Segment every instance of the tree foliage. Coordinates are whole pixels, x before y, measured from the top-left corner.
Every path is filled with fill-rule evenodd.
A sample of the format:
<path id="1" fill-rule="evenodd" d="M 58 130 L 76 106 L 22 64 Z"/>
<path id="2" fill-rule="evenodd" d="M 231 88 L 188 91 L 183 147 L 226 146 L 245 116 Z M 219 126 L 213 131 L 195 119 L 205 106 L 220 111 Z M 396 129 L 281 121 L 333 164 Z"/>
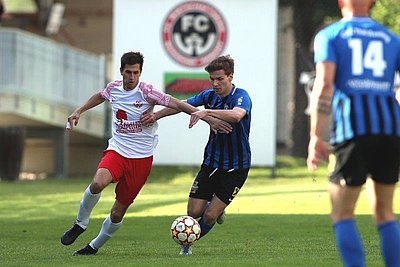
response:
<path id="1" fill-rule="evenodd" d="M 378 0 L 375 6 L 371 11 L 371 17 L 377 21 L 384 25 L 397 34 L 400 35 L 400 1 L 398 0 Z"/>

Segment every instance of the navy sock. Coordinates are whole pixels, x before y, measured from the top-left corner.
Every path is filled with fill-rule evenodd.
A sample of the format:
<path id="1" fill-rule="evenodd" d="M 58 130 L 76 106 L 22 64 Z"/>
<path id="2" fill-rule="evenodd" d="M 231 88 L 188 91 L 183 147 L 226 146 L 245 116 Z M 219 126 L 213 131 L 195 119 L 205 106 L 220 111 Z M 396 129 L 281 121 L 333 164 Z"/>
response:
<path id="1" fill-rule="evenodd" d="M 334 229 L 337 247 L 343 263 L 344 267 L 360 267 L 365 266 L 365 255 L 361 239 L 354 221 L 353 219 L 346 219 L 338 222 L 334 224 Z"/>
<path id="2" fill-rule="evenodd" d="M 215 223 L 211 225 L 206 224 L 204 221 L 203 216 L 198 222 L 200 226 L 201 230 L 200 238 L 207 234 L 213 227 L 215 224 Z"/>
<path id="3" fill-rule="evenodd" d="M 390 267 L 396 266 L 400 266 L 400 232 L 399 227 L 396 221 L 389 221 L 391 222 L 386 222 L 382 224 L 378 225 L 379 235 L 380 233 L 381 246 L 382 254 L 385 262 L 385 266 Z"/>

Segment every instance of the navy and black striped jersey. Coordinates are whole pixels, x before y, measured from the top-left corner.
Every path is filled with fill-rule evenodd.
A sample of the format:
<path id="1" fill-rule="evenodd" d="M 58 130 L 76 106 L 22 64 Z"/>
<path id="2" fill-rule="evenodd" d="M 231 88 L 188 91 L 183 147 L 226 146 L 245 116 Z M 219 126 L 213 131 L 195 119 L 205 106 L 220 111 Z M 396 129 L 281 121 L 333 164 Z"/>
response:
<path id="1" fill-rule="evenodd" d="M 205 148 L 203 163 L 208 166 L 224 170 L 250 168 L 251 160 L 251 154 L 249 142 L 249 138 L 251 118 L 251 113 L 252 103 L 249 94 L 243 89 L 233 86 L 231 94 L 221 99 L 214 91 L 212 88 L 205 90 L 198 94 L 188 99 L 187 102 L 193 106 L 203 106 L 207 109 L 232 109 L 235 107 L 239 107 L 246 110 L 247 114 L 242 119 L 239 123 L 232 124 L 233 129 L 231 133 L 227 134 L 219 133 L 216 134 L 210 131 L 209 139 Z"/>
<path id="2" fill-rule="evenodd" d="M 314 47 L 315 53 L 315 62 L 329 61 L 336 64 L 336 72 L 332 105 L 332 112 L 333 124 L 330 140 L 332 144 L 338 144 L 359 136 L 376 135 L 400 136 L 400 107 L 395 98 L 394 81 L 395 73 L 400 70 L 400 38 L 370 18 L 366 17 L 343 18 L 343 19 L 329 26 L 318 33 L 315 39 Z"/>

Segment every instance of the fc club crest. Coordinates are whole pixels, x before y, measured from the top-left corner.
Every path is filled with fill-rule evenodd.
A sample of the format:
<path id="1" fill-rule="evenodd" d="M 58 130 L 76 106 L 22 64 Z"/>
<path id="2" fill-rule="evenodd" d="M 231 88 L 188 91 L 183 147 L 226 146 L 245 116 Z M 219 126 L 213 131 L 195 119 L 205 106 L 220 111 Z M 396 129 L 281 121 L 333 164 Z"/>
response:
<path id="1" fill-rule="evenodd" d="M 227 38 L 227 30 L 225 22 L 220 13 L 212 6 L 203 2 L 193 1 L 185 2 L 175 7 L 168 15 L 163 24 L 162 37 L 165 48 L 169 55 L 177 62 L 183 65 L 191 67 L 199 67 L 207 64 L 220 55 L 225 46 Z"/>

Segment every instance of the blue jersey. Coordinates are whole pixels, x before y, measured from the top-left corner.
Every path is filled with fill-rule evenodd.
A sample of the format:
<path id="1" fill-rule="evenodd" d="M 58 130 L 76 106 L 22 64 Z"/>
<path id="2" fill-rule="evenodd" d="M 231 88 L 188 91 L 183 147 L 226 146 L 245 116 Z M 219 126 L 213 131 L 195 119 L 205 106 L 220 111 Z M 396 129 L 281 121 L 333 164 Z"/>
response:
<path id="1" fill-rule="evenodd" d="M 239 107 L 246 110 L 247 114 L 243 117 L 241 121 L 232 125 L 233 129 L 231 133 L 227 134 L 219 133 L 216 134 L 210 131 L 209 139 L 205 148 L 203 164 L 214 168 L 218 168 L 224 170 L 250 168 L 251 156 L 249 141 L 252 102 L 247 92 L 243 89 L 237 88 L 233 86 L 232 91 L 229 95 L 221 99 L 214 91 L 212 88 L 205 90 L 198 94 L 188 99 L 187 102 L 193 106 L 203 106 L 207 109 L 225 110 Z"/>
<path id="2" fill-rule="evenodd" d="M 337 144 L 360 136 L 371 135 L 379 135 L 400 136 L 400 110 L 399 105 L 395 98 L 395 93 L 393 88 L 395 73 L 400 70 L 400 39 L 381 25 L 367 17 L 353 17 L 351 18 L 344 18 L 322 30 L 316 36 L 314 45 L 315 55 L 315 62 L 329 61 L 335 63 L 336 69 L 332 107 L 333 127 L 331 133 L 331 144 Z"/>

